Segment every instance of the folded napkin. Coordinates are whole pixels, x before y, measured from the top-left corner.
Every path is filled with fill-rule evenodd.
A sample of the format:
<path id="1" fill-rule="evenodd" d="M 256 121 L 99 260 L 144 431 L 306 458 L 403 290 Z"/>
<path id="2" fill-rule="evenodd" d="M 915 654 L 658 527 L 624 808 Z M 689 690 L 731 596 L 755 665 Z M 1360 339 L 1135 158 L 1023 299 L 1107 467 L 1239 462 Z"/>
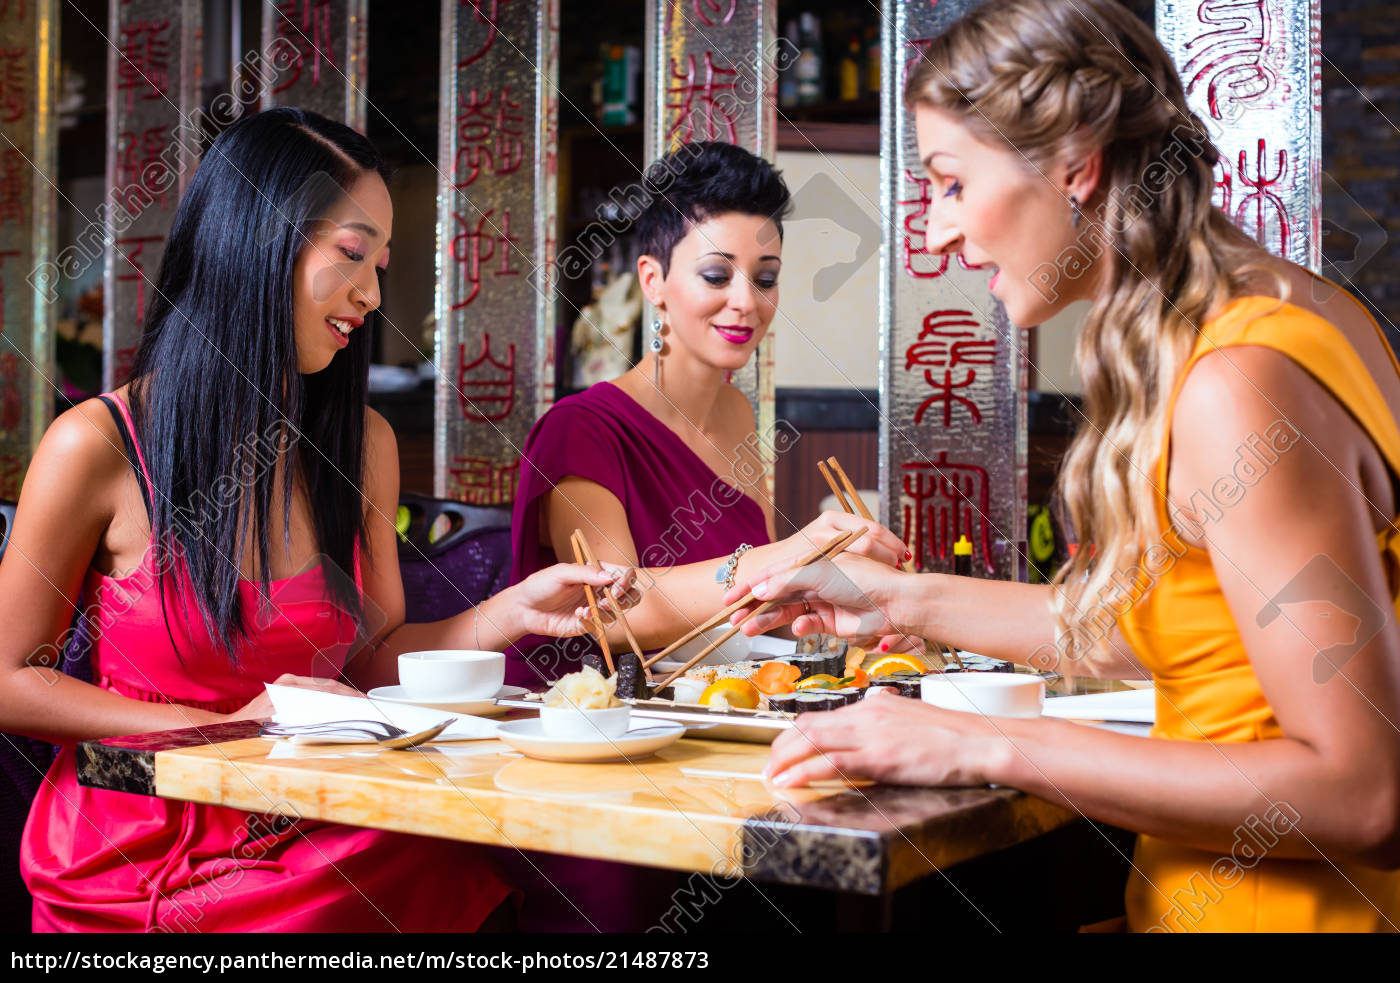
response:
<path id="1" fill-rule="evenodd" d="M 441 710 L 330 693 L 306 688 L 267 684 L 266 688 L 275 710 L 274 720 L 279 724 L 298 725 L 353 720 L 380 720 L 410 732 L 422 731 L 454 716 L 457 721 L 434 740 L 442 741 L 490 739 L 496 738 L 497 723 L 492 720 L 466 715 L 457 715 Z"/>
<path id="2" fill-rule="evenodd" d="M 1109 693 L 1098 693 L 1045 699 L 1043 713 L 1047 716 L 1065 718 L 1151 724 L 1155 722 L 1155 689 L 1148 688 Z"/>

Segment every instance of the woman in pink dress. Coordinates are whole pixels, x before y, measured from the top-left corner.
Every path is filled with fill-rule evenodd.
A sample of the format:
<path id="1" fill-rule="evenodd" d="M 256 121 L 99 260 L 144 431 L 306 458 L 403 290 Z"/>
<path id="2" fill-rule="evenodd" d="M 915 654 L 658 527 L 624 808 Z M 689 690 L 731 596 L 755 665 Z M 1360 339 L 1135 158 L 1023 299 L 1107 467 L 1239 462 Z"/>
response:
<path id="1" fill-rule="evenodd" d="M 503 648 L 525 633 L 564 635 L 579 632 L 583 585 L 618 581 L 619 572 L 556 565 L 446 622 L 406 626 L 394 527 L 399 485 L 395 435 L 366 403 L 370 337 L 364 323 L 380 303 L 379 279 L 388 261 L 392 214 L 384 163 L 364 136 L 312 113 L 283 107 L 245 118 L 221 135 L 206 154 L 179 207 L 154 289 L 130 385 L 65 413 L 49 428 L 29 468 L 0 578 L 0 729 L 64 744 L 32 808 L 22 845 L 22 868 L 34 899 L 35 930 L 300 931 L 473 930 L 507 920 L 513 892 L 474 846 L 79 787 L 72 745 L 81 740 L 265 717 L 267 682 L 360 690 L 397 681 L 397 653 L 424 648 Z M 94 686 L 48 670 L 44 656 L 69 623 L 81 591 L 93 636 Z"/>

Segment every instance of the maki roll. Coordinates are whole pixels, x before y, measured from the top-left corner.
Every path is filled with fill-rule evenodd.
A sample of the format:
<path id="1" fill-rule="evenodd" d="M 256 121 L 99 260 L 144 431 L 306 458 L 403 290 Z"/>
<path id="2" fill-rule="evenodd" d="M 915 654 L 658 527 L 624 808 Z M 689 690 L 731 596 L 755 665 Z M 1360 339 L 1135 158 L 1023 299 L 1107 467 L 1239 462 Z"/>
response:
<path id="1" fill-rule="evenodd" d="M 910 674 L 914 678 L 902 678 L 898 680 L 898 691 L 901 696 L 917 699 L 921 699 L 922 682 L 923 674 Z"/>
<path id="2" fill-rule="evenodd" d="M 856 687 L 847 687 L 829 691 L 829 695 L 841 700 L 839 705 L 849 705 L 858 701 L 862 696 L 864 691 Z"/>
<path id="3" fill-rule="evenodd" d="M 650 695 L 641 661 L 636 653 L 628 651 L 619 654 L 617 661 L 617 670 L 615 694 L 620 699 L 647 699 Z"/>
<path id="4" fill-rule="evenodd" d="M 601 675 L 606 676 L 609 674 L 601 653 L 594 651 L 588 651 L 583 654 L 581 660 L 583 667 L 591 667 Z"/>
<path id="5" fill-rule="evenodd" d="M 837 704 L 829 694 L 808 691 L 796 695 L 795 699 L 796 705 L 794 709 L 799 714 L 808 712 L 823 711 L 834 709 Z"/>
<path id="6" fill-rule="evenodd" d="M 768 705 L 769 709 L 778 711 L 791 713 L 796 711 L 796 693 L 787 693 L 768 696 Z"/>
<path id="7" fill-rule="evenodd" d="M 898 691 L 898 680 L 888 675 L 871 679 L 867 688 L 867 692 L 880 688 L 892 688 Z"/>

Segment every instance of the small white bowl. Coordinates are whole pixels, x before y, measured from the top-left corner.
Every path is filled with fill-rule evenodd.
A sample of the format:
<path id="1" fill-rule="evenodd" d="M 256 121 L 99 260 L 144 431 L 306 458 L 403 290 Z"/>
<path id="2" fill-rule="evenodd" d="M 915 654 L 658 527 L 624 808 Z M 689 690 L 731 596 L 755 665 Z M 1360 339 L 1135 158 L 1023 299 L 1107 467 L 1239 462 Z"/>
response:
<path id="1" fill-rule="evenodd" d="M 404 653 L 398 657 L 399 679 L 404 695 L 441 701 L 482 700 L 494 697 L 504 683 L 505 653 L 471 650 L 438 650 Z"/>
<path id="2" fill-rule="evenodd" d="M 630 725 L 630 706 L 624 706 L 602 709 L 581 709 L 570 706 L 560 707 L 542 706 L 540 710 L 540 727 L 543 734 L 551 738 L 573 740 L 597 740 L 607 738 L 617 738 L 627 733 Z"/>
<path id="3" fill-rule="evenodd" d="M 1011 673 L 952 673 L 927 675 L 921 681 L 921 696 L 924 702 L 947 709 L 976 713 L 989 716 L 1024 718 L 1038 717 L 1042 714 L 1045 688 L 1043 680 L 1038 675 Z"/>

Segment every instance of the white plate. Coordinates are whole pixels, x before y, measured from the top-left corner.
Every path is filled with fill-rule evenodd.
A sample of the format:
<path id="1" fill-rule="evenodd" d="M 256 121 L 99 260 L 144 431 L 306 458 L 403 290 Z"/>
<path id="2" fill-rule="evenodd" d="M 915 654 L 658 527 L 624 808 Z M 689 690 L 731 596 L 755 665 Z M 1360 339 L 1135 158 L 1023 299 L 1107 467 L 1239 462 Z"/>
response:
<path id="1" fill-rule="evenodd" d="M 796 650 L 796 641 L 760 635 L 749 638 L 738 634 L 733 640 L 705 657 L 697 666 L 725 665 L 745 661 L 765 661 L 771 658 L 794 655 Z M 666 675 L 682 667 L 701 647 L 698 639 L 653 666 L 653 671 Z M 730 646 L 743 638 L 743 643 L 737 647 Z M 714 637 L 723 634 L 721 629 Z"/>
<path id="2" fill-rule="evenodd" d="M 649 755 L 679 739 L 686 731 L 684 724 L 662 723 L 635 728 L 622 737 L 611 739 L 564 739 L 544 736 L 538 718 L 503 723 L 498 726 L 497 735 L 500 740 L 529 757 L 558 762 L 605 762 L 635 759 Z"/>
<path id="3" fill-rule="evenodd" d="M 523 687 L 506 685 L 493 697 L 482 700 L 453 701 L 449 700 L 432 700 L 411 696 L 404 692 L 404 687 L 398 685 L 374 688 L 366 694 L 371 700 L 424 707 L 453 713 L 487 717 L 501 716 L 510 708 L 498 706 L 493 702 L 497 698 L 519 699 L 530 691 Z"/>

